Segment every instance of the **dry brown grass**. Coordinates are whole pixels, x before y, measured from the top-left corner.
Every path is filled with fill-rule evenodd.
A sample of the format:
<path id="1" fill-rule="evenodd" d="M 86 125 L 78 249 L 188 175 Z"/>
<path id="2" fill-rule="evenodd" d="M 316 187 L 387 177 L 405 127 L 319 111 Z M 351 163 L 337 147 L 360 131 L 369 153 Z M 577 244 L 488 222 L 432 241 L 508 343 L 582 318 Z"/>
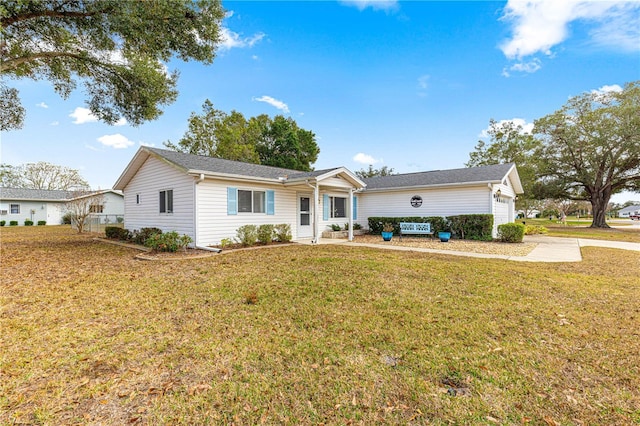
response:
<path id="1" fill-rule="evenodd" d="M 582 263 L 530 264 L 339 246 L 294 246 L 247 251 L 182 262 L 146 262 L 134 260 L 134 250 L 95 242 L 59 226 L 1 229 L 0 334 L 0 424 L 430 424 L 632 424 L 640 422 L 640 336 L 639 331 L 640 263 L 635 252 L 587 248 Z"/>

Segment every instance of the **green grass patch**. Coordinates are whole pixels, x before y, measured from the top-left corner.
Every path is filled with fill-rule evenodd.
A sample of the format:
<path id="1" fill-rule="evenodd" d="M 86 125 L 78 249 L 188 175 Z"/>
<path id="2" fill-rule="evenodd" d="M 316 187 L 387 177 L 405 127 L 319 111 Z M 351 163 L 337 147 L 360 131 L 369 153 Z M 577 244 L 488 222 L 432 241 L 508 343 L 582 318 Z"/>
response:
<path id="1" fill-rule="evenodd" d="M 3 273 L 0 278 L 0 424 L 383 424 L 580 424 L 632 424 L 638 420 L 640 377 L 638 311 L 640 266 L 635 252 L 590 248 L 583 249 L 584 262 L 545 265 L 341 246 L 295 246 L 235 252 L 210 258 L 177 262 L 146 262 L 133 259 L 137 251 L 93 241 L 62 226 L 0 229 Z"/>
<path id="2" fill-rule="evenodd" d="M 622 221 L 609 222 L 617 228 L 604 229 L 600 228 L 590 228 L 591 221 L 586 219 L 578 221 L 567 220 L 566 225 L 554 220 L 550 221 L 547 219 L 525 219 L 526 225 L 541 225 L 546 227 L 549 231 L 547 235 L 558 237 L 584 238 L 591 239 L 606 240 L 628 242 L 640 242 L 640 229 L 634 228 Z M 621 228 L 617 227 L 627 225 Z"/>

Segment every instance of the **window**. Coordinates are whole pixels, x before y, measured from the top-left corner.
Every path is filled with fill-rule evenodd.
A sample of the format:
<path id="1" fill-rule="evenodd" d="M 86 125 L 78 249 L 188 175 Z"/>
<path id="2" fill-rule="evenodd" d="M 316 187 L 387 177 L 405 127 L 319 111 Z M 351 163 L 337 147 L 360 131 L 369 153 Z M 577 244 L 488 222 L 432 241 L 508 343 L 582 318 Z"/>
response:
<path id="1" fill-rule="evenodd" d="M 159 213 L 173 213 L 173 190 L 165 190 L 159 192 Z"/>
<path id="2" fill-rule="evenodd" d="M 104 205 L 100 205 L 92 204 L 91 206 L 90 204 L 89 212 L 92 213 L 103 213 L 104 209 Z"/>
<path id="3" fill-rule="evenodd" d="M 252 213 L 265 213 L 265 191 L 259 191 L 237 190 L 238 212 Z"/>
<path id="4" fill-rule="evenodd" d="M 340 197 L 330 197 L 330 218 L 346 218 L 346 198 Z"/>
<path id="5" fill-rule="evenodd" d="M 20 205 L 18 204 L 10 204 L 10 213 L 13 214 L 20 214 Z"/>

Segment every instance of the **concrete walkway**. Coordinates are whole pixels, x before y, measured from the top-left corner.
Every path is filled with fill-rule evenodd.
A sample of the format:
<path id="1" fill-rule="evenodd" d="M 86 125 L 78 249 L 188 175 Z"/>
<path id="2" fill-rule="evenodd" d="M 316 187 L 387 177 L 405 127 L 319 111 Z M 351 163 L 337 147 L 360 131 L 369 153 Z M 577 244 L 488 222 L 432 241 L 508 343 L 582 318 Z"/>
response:
<path id="1" fill-rule="evenodd" d="M 640 252 L 640 243 L 621 242 L 586 239 L 555 237 L 540 235 L 525 236 L 524 241 L 538 244 L 527 256 L 512 256 L 443 250 L 398 246 L 359 243 L 349 242 L 343 239 L 321 239 L 319 244 L 344 244 L 350 246 L 405 251 L 446 254 L 445 255 L 481 258 L 490 258 L 526 262 L 582 262 L 580 247 L 593 246 L 630 250 Z"/>

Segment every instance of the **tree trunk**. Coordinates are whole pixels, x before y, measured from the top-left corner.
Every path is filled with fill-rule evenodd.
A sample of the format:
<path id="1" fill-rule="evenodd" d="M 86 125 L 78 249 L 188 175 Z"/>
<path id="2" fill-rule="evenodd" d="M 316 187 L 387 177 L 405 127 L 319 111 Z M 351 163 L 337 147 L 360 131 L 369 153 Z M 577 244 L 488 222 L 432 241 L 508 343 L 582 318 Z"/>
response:
<path id="1" fill-rule="evenodd" d="M 592 224 L 589 226 L 592 228 L 611 228 L 606 222 L 606 210 L 609 202 L 610 194 L 596 191 L 591 194 L 591 203 L 592 207 L 593 219 Z"/>

